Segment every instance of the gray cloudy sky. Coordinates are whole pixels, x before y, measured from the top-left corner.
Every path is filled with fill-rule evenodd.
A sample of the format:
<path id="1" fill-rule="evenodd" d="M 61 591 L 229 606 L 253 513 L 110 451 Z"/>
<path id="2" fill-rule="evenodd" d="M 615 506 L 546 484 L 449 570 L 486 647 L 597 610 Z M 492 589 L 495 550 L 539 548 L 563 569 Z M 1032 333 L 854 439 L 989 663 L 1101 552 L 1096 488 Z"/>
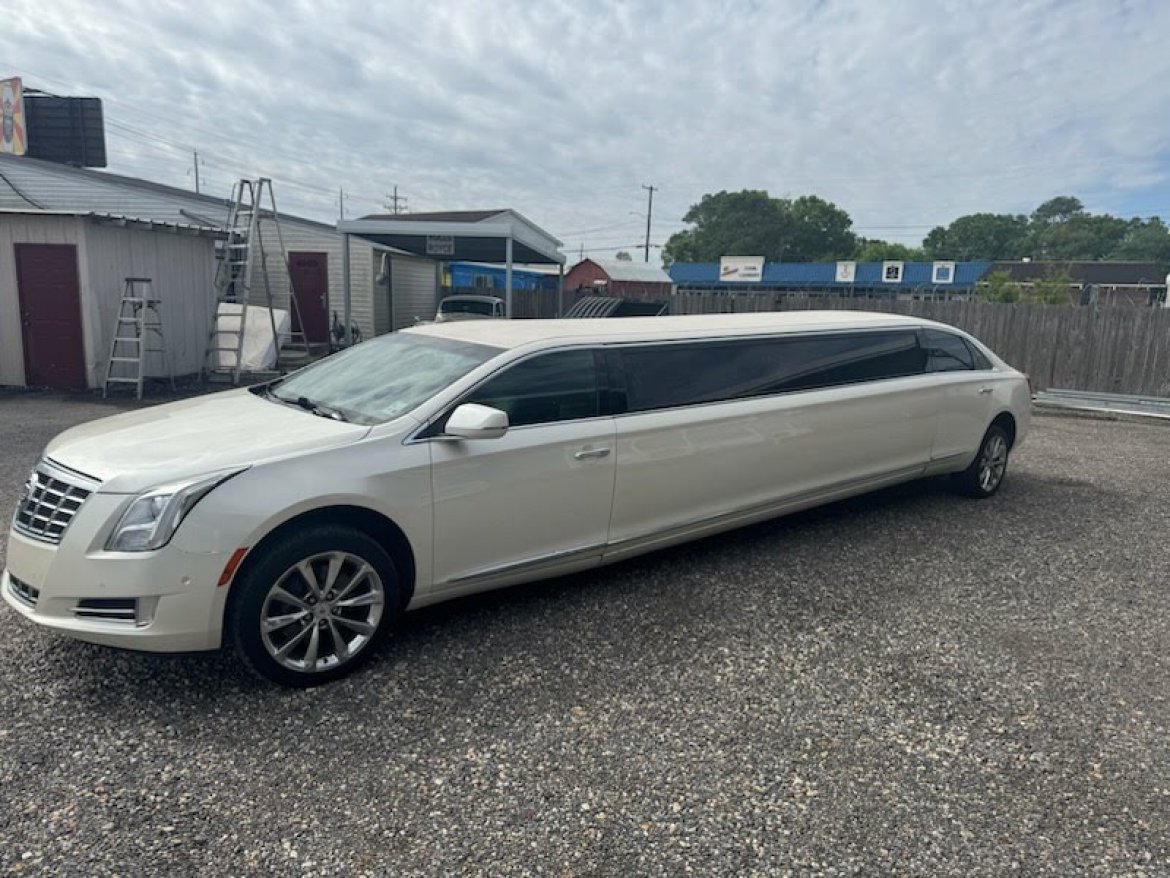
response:
<path id="1" fill-rule="evenodd" d="M 662 243 L 702 193 L 756 187 L 778 195 L 819 194 L 849 211 L 860 234 L 917 244 L 931 227 L 972 211 L 1028 211 L 1053 194 L 1076 194 L 1091 208 L 1133 215 L 1170 214 L 1170 4 L 1163 0 L 818 0 L 690 0 L 630 2 L 435 0 L 428 2 L 164 2 L 11 0 L 0 35 L 0 76 L 22 75 L 28 87 L 104 98 L 111 171 L 192 187 L 190 150 L 199 148 L 204 190 L 224 194 L 239 175 L 271 175 L 283 208 L 328 221 L 337 217 L 337 188 L 346 190 L 346 216 L 378 212 L 395 183 L 413 211 L 512 206 L 561 239 L 574 259 L 580 247 L 604 257 L 643 241 L 647 183 L 656 185 L 652 242 Z"/>

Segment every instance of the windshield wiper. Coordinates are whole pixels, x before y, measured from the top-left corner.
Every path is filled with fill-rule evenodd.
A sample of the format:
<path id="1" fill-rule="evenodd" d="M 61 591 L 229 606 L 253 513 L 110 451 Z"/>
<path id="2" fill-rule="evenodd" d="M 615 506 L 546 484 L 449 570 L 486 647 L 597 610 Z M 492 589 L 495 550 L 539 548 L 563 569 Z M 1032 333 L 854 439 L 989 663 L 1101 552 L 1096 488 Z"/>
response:
<path id="1" fill-rule="evenodd" d="M 273 392 L 269 391 L 268 396 L 285 404 L 297 406 L 318 416 L 345 422 L 349 420 L 341 410 L 310 399 L 304 396 L 299 396 L 294 399 L 282 396 Z"/>

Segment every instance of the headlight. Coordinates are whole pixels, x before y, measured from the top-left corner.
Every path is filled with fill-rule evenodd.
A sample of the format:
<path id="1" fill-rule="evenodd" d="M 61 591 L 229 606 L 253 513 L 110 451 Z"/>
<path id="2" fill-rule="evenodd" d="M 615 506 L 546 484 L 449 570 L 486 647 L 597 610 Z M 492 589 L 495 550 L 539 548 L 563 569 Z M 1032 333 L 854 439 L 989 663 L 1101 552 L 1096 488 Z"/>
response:
<path id="1" fill-rule="evenodd" d="M 106 549 L 112 551 L 150 551 L 166 545 L 185 516 L 204 496 L 221 483 L 243 471 L 234 470 L 192 480 L 157 487 L 141 494 L 130 504 L 106 542 Z"/>

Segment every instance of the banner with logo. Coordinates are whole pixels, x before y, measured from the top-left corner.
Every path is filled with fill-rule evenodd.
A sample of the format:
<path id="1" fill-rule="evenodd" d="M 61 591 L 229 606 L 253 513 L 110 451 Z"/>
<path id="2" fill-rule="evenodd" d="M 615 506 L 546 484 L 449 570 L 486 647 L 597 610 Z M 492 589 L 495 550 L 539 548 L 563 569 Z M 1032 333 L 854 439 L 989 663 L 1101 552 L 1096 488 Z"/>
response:
<path id="1" fill-rule="evenodd" d="M 720 282 L 761 282 L 762 278 L 765 259 L 760 257 L 726 256 L 721 258 L 719 278 Z"/>
<path id="2" fill-rule="evenodd" d="M 932 268 L 932 284 L 950 284 L 954 283 L 955 273 L 955 263 L 952 261 L 934 261 Z"/>
<path id="3" fill-rule="evenodd" d="M 884 261 L 882 264 L 882 281 L 888 283 L 901 283 L 903 278 L 904 264 L 902 261 Z"/>
<path id="4" fill-rule="evenodd" d="M 0 79 L 0 153 L 21 156 L 26 154 L 27 142 L 23 102 L 22 83 L 20 78 Z"/>
<path id="5" fill-rule="evenodd" d="M 856 261 L 838 261 L 836 264 L 836 270 L 835 279 L 837 283 L 854 283 L 856 275 Z"/>

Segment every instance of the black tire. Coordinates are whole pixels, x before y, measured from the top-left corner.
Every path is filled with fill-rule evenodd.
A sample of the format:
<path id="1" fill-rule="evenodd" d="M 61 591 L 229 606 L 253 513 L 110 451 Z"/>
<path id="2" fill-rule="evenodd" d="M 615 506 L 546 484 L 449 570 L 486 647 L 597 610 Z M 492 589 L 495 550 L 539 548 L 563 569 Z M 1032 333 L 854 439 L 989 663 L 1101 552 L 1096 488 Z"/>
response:
<path id="1" fill-rule="evenodd" d="M 967 496 L 978 499 L 983 499 L 993 496 L 999 489 L 1006 474 L 1011 447 L 1010 437 L 1005 429 L 994 423 L 987 431 L 971 464 L 966 470 L 954 476 L 955 485 L 960 492 Z"/>
<path id="2" fill-rule="evenodd" d="M 393 561 L 380 544 L 363 532 L 343 526 L 321 524 L 289 532 L 261 550 L 263 554 L 247 566 L 233 586 L 225 621 L 227 639 L 245 665 L 264 679 L 289 687 L 309 687 L 333 681 L 354 671 L 368 660 L 397 618 L 401 609 L 399 577 Z"/>

